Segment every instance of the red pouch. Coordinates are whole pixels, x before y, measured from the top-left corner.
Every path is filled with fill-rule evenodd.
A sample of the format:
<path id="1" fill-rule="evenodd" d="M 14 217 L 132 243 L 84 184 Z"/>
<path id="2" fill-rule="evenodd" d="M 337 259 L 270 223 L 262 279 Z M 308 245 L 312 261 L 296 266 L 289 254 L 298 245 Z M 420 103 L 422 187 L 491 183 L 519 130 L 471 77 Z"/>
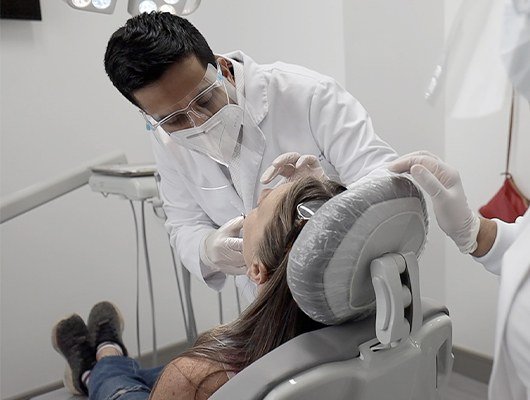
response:
<path id="1" fill-rule="evenodd" d="M 505 174 L 506 178 L 501 188 L 486 205 L 482 206 L 479 210 L 480 214 L 486 218 L 496 218 L 511 223 L 515 221 L 517 217 L 523 215 L 529 206 L 529 202 L 517 187 L 509 171 L 512 136 L 514 129 L 514 118 L 516 106 L 516 98 L 515 91 L 512 90 L 511 107 L 509 118 L 508 140 L 506 164 Z"/>
<path id="2" fill-rule="evenodd" d="M 489 219 L 496 218 L 510 223 L 514 222 L 517 218 L 525 213 L 529 206 L 529 202 L 520 191 L 515 184 L 511 175 L 508 174 L 501 188 L 486 205 L 482 206 L 479 211 L 482 216 Z"/>

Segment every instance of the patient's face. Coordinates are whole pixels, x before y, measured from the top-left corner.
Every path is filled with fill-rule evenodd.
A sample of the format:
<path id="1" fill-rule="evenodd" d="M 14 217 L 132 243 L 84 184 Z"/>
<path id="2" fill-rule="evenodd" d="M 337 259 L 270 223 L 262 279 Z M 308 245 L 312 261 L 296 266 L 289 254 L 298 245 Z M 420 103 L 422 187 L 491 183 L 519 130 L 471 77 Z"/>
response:
<path id="1" fill-rule="evenodd" d="M 273 189 L 264 189 L 260 195 L 257 207 L 252 210 L 245 218 L 243 226 L 243 254 L 246 266 L 250 269 L 252 265 L 256 260 L 256 253 L 258 249 L 258 245 L 262 240 L 267 223 L 273 218 L 276 209 L 293 183 L 285 183 Z"/>

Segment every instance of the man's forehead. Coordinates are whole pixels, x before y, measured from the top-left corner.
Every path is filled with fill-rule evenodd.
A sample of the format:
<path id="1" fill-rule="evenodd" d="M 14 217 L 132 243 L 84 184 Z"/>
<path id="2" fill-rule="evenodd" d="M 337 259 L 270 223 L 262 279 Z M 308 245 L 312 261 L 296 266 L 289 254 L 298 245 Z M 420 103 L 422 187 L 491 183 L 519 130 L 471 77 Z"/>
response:
<path id="1" fill-rule="evenodd" d="M 206 73 L 206 69 L 197 58 L 196 56 L 190 56 L 181 62 L 173 65 L 166 73 L 170 73 L 169 79 L 178 82 L 178 85 L 181 85 L 183 91 L 190 93 L 195 89 L 204 85 L 203 79 Z"/>
<path id="2" fill-rule="evenodd" d="M 201 86 L 207 86 L 202 84 L 206 69 L 195 56 L 190 56 L 181 61 L 170 66 L 160 78 L 151 84 L 139 89 L 134 92 L 134 96 L 146 112 L 150 114 L 159 114 L 169 109 L 190 95 L 201 90 Z"/>

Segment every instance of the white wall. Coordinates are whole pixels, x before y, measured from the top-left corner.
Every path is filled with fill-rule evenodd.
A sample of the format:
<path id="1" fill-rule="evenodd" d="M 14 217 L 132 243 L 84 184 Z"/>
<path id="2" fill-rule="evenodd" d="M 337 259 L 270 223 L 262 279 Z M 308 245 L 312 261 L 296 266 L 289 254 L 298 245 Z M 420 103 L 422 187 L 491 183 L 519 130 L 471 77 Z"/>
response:
<path id="1" fill-rule="evenodd" d="M 314 0 L 268 1 L 250 0 L 227 0 L 217 1 L 206 1 L 190 19 L 204 35 L 215 52 L 222 53 L 237 49 L 242 50 L 259 63 L 268 63 L 280 60 L 289 63 L 300 64 L 333 77 L 343 84 L 345 78 L 343 27 L 341 22 L 342 2 L 338 1 L 326 2 L 325 7 L 322 1 Z"/>
<path id="2" fill-rule="evenodd" d="M 105 153 L 120 149 L 126 153 L 130 162 L 147 162 L 153 160 L 141 116 L 111 85 L 104 73 L 103 56 L 108 37 L 128 18 L 125 1 L 119 1 L 114 14 L 109 16 L 75 11 L 60 1 L 41 1 L 43 20 L 39 22 L 1 20 L 1 120 L 0 196 L 4 196 L 85 163 Z M 128 204 L 116 198 L 104 198 L 85 187 L 3 225 L 0 230 L 2 247 L 1 262 L 1 398 L 8 397 L 59 380 L 62 375 L 63 362 L 50 346 L 50 330 L 57 319 L 76 311 L 85 317 L 93 303 L 108 298 L 120 306 L 126 318 L 125 343 L 135 355 L 135 259 L 133 223 Z M 333 2 L 322 9 L 322 2 L 317 0 L 275 1 L 224 0 L 205 1 L 191 19 L 204 34 L 217 53 L 241 48 L 259 62 L 280 60 L 301 64 L 330 75 L 345 83 L 342 20 L 342 2 Z M 164 230 L 148 209 L 148 226 L 156 292 L 159 347 L 185 339 Z M 193 288 L 199 329 L 206 329 L 217 321 L 216 294 L 196 283 Z M 151 342 L 149 306 L 144 273 L 142 273 L 141 314 L 143 351 L 149 351 Z M 229 318 L 235 315 L 233 288 L 225 294 L 225 313 Z"/>

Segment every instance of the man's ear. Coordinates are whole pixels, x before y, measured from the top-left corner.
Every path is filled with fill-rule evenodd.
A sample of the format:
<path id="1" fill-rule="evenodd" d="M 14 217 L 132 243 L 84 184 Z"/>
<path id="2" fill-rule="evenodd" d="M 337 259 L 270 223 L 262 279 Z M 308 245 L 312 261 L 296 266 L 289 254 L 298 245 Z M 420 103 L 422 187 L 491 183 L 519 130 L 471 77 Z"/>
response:
<path id="1" fill-rule="evenodd" d="M 254 260 L 256 261 L 253 261 L 248 271 L 248 275 L 251 280 L 257 284 L 261 284 L 265 283 L 268 279 L 268 273 L 266 267 L 260 261 Z"/>
<path id="2" fill-rule="evenodd" d="M 224 77 L 235 86 L 235 79 L 231 72 L 231 68 L 232 66 L 230 61 L 220 56 L 217 56 L 216 59 L 220 66 Z"/>

